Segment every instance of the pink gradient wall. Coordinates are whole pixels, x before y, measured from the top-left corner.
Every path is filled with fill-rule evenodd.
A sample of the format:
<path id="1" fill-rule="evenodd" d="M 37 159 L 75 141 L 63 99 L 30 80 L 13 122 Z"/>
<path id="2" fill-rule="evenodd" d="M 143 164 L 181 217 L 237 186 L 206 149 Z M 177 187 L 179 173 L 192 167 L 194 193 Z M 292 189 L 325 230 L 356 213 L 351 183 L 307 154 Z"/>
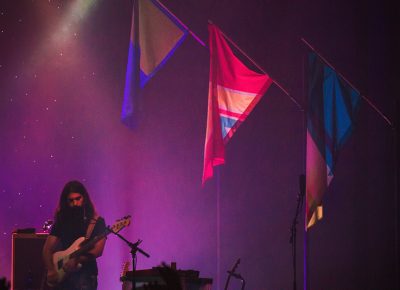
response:
<path id="1" fill-rule="evenodd" d="M 76 1 L 5 1 L 0 4 L 0 158 L 0 275 L 10 277 L 11 234 L 14 229 L 32 227 L 40 229 L 45 220 L 51 218 L 63 185 L 71 179 L 81 180 L 87 187 L 99 211 L 109 225 L 126 214 L 132 215 L 132 225 L 120 233 L 131 241 L 143 240 L 141 245 L 152 257 L 138 256 L 138 269 L 150 268 L 163 262 L 176 262 L 178 268 L 199 270 L 201 276 L 214 278 L 214 289 L 222 289 L 227 271 L 240 256 L 242 262 L 238 269 L 247 281 L 247 289 L 290 289 L 292 285 L 292 264 L 289 239 L 298 188 L 298 175 L 304 172 L 304 115 L 276 85 L 270 89 L 227 147 L 227 164 L 220 169 L 220 226 L 217 230 L 217 182 L 214 178 L 202 189 L 201 182 L 208 88 L 208 51 L 189 37 L 166 65 L 148 84 L 144 93 L 143 118 L 138 129 L 132 132 L 119 121 L 124 85 L 132 1 L 98 1 L 76 17 L 67 17 Z M 237 1 L 161 1 L 203 39 L 207 39 L 206 21 L 210 18 L 304 105 L 303 58 L 305 50 L 299 39 L 301 35 L 313 43 L 390 117 L 394 117 L 393 100 L 388 83 L 391 75 L 386 53 L 390 38 L 375 25 L 390 25 L 384 21 L 385 7 L 376 8 L 371 2 L 361 9 L 355 1 L 345 2 L 313 1 L 305 3 L 290 1 Z M 390 289 L 394 283 L 395 215 L 393 187 L 395 178 L 393 154 L 392 131 L 372 109 L 363 103 L 356 131 L 341 154 L 336 176 L 326 197 L 325 218 L 309 235 L 309 281 L 311 289 Z M 120 290 L 119 276 L 123 262 L 130 259 L 128 247 L 114 236 L 109 236 L 104 254 L 99 260 L 100 276 L 99 290 Z M 303 284 L 303 223 L 298 223 L 298 286 Z M 220 255 L 220 273 L 218 277 L 218 251 Z M 234 281 L 231 288 L 241 286 Z M 220 234 L 220 249 L 216 246 Z M 215 284 L 219 276 L 220 288 Z"/>

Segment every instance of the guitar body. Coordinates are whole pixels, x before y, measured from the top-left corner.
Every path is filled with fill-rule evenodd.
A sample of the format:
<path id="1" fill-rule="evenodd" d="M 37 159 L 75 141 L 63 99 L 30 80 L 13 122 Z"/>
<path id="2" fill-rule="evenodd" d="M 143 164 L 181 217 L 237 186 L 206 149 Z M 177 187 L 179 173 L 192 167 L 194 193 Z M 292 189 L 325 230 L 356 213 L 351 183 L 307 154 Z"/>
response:
<path id="1" fill-rule="evenodd" d="M 58 284 L 62 282 L 65 279 L 66 273 L 63 268 L 64 265 L 72 258 L 71 255 L 80 249 L 80 246 L 85 239 L 84 237 L 81 237 L 76 240 L 75 240 L 71 246 L 66 249 L 67 250 L 57 252 L 53 254 L 53 263 L 58 274 L 58 278 L 56 283 L 52 284 L 48 282 L 49 286 L 53 287 Z"/>

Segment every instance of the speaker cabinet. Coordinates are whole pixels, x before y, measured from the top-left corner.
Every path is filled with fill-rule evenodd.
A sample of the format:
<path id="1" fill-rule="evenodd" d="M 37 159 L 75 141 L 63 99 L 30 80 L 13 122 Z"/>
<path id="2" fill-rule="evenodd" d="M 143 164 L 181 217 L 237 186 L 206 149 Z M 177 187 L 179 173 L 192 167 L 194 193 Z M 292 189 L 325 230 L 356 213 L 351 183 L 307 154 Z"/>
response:
<path id="1" fill-rule="evenodd" d="M 48 287 L 44 287 L 45 269 L 42 257 L 42 250 L 46 239 L 48 235 L 47 233 L 13 233 L 12 238 L 12 266 L 11 273 L 11 290 L 40 290 Z"/>

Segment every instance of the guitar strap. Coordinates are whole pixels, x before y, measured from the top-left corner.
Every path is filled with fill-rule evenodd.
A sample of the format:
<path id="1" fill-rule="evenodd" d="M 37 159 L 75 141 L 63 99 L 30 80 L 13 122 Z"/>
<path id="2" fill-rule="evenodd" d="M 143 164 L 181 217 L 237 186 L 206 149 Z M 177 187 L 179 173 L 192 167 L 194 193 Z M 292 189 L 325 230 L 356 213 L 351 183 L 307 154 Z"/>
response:
<path id="1" fill-rule="evenodd" d="M 85 240 L 88 240 L 92 234 L 93 231 L 98 219 L 98 216 L 97 215 L 95 216 L 91 219 L 90 220 L 86 233 L 85 238 Z"/>

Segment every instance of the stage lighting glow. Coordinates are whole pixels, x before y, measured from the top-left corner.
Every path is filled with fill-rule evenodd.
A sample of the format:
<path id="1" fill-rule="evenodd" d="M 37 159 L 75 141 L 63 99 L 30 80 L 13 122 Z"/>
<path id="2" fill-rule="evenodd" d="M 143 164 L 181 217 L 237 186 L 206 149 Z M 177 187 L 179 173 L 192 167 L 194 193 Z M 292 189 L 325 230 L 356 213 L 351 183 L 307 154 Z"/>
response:
<path id="1" fill-rule="evenodd" d="M 56 30 L 53 35 L 53 40 L 57 42 L 64 42 L 68 40 L 72 36 L 76 37 L 77 33 L 78 25 L 88 14 L 92 9 L 97 1 L 95 0 L 77 0 L 72 3 L 60 24 Z"/>

